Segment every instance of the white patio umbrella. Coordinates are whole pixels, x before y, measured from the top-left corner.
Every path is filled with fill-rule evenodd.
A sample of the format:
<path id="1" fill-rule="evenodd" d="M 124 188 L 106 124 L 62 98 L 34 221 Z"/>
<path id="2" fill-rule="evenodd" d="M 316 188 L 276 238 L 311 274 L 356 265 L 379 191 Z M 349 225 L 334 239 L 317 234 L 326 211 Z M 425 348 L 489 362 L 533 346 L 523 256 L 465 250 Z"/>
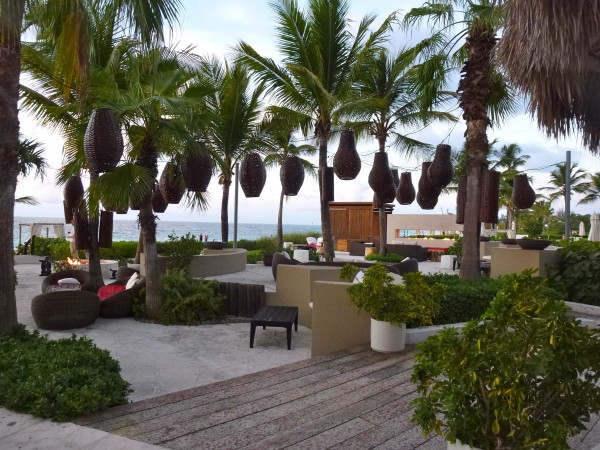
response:
<path id="1" fill-rule="evenodd" d="M 600 241 L 600 219 L 596 213 L 591 214 L 590 225 L 590 230 L 588 238 L 589 241 Z"/>
<path id="2" fill-rule="evenodd" d="M 586 233 L 585 228 L 585 224 L 581 221 L 579 225 L 579 236 L 585 236 Z"/>

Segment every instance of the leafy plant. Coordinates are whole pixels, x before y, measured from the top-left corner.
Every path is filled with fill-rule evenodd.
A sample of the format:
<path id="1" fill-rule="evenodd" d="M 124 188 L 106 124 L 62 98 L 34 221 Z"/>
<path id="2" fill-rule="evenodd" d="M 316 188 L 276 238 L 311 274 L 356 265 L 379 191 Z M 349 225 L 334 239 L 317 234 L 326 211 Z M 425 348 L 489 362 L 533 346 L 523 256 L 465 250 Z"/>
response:
<path id="1" fill-rule="evenodd" d="M 600 288 L 600 254 L 600 243 L 583 240 L 577 241 L 561 241 L 563 247 L 559 263 L 548 270 L 550 286 L 560 292 L 565 300 L 600 306 L 600 299 L 598 295 Z"/>
<path id="2" fill-rule="evenodd" d="M 247 264 L 255 264 L 259 261 L 263 261 L 262 260 L 264 253 L 262 250 L 250 250 L 248 251 L 247 252 Z"/>
<path id="3" fill-rule="evenodd" d="M 174 269 L 162 277 L 160 292 L 162 303 L 159 315 L 159 322 L 166 324 L 181 324 L 192 325 L 207 321 L 213 320 L 223 315 L 224 296 L 218 292 L 218 282 L 214 280 L 206 280 L 192 279 L 183 269 Z"/>
<path id="4" fill-rule="evenodd" d="M 406 257 L 398 254 L 390 253 L 391 254 L 384 255 L 374 254 L 368 255 L 364 258 L 369 261 L 378 261 L 384 263 L 398 263 L 405 259 Z"/>
<path id="5" fill-rule="evenodd" d="M 600 339 L 596 331 L 588 329 L 568 316 L 566 306 L 541 278 L 533 278 L 531 270 L 519 275 L 506 276 L 506 288 L 499 292 L 482 318 L 468 323 L 460 334 L 455 328 L 446 328 L 419 345 L 412 377 L 421 396 L 415 400 L 416 407 L 413 419 L 426 432 L 435 431 L 453 443 L 458 438 L 463 444 L 483 449 L 568 448 L 566 438 L 585 428 L 584 423 L 592 413 L 600 410 L 600 373 L 599 369 Z"/>
<path id="6" fill-rule="evenodd" d="M 179 237 L 175 234 L 168 235 L 168 241 L 159 246 L 158 251 L 167 258 L 167 270 L 184 270 L 188 272 L 193 256 L 199 254 L 203 248 L 203 244 L 198 241 L 195 236 L 188 232 L 186 235 Z"/>
<path id="7" fill-rule="evenodd" d="M 503 278 L 483 278 L 471 281 L 463 279 L 455 275 L 445 274 L 432 274 L 423 276 L 426 283 L 430 285 L 440 283 L 446 287 L 445 293 L 440 302 L 440 309 L 438 314 L 433 320 L 433 325 L 440 325 L 464 322 L 480 317 L 487 309 L 494 298 L 504 285 Z"/>
<path id="8" fill-rule="evenodd" d="M 134 258 L 136 254 L 138 242 L 136 241 L 113 241 L 111 248 L 100 248 L 100 255 L 101 259 L 113 260 L 117 260 L 120 262 L 128 260 L 126 259 Z"/>
<path id="9" fill-rule="evenodd" d="M 454 243 L 448 248 L 446 254 L 451 255 L 462 256 L 462 237 L 457 237 Z"/>
<path id="10" fill-rule="evenodd" d="M 405 323 L 424 325 L 431 324 L 432 318 L 436 315 L 439 308 L 439 302 L 444 293 L 444 287 L 438 283 L 431 286 L 426 284 L 420 272 L 407 273 L 403 276 L 404 284 L 394 284 L 394 279 L 389 273 L 386 267 L 380 263 L 376 263 L 364 271 L 364 276 L 360 282 L 351 285 L 348 289 L 349 296 L 357 307 L 367 312 L 370 316 L 379 321 L 384 321 L 398 325 Z M 341 279 L 350 281 L 354 279 L 360 268 L 347 263 L 341 270 Z"/>
<path id="11" fill-rule="evenodd" d="M 108 351 L 96 347 L 92 341 L 86 337 L 51 340 L 44 336 L 40 336 L 37 330 L 30 332 L 21 325 L 11 334 L 0 335 L 0 404 L 17 411 L 55 420 L 62 421 L 103 410 L 109 407 L 126 403 L 128 395 L 131 391 L 129 384 L 121 378 L 119 363 L 111 357 Z"/>

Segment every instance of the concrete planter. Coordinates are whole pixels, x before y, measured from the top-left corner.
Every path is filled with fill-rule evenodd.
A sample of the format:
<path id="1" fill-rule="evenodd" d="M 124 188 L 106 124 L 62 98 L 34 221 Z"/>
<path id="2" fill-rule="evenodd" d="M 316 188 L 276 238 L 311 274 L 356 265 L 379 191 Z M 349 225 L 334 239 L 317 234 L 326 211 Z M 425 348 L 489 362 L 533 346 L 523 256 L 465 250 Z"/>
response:
<path id="1" fill-rule="evenodd" d="M 458 439 L 455 444 L 453 444 L 449 442 L 447 442 L 447 449 L 450 450 L 479 450 L 477 448 L 462 444 Z"/>
<path id="2" fill-rule="evenodd" d="M 405 349 L 406 335 L 406 327 L 404 323 L 400 326 L 394 325 L 384 321 L 378 321 L 372 318 L 371 319 L 371 348 L 375 351 L 388 353 L 395 352 L 400 352 Z"/>

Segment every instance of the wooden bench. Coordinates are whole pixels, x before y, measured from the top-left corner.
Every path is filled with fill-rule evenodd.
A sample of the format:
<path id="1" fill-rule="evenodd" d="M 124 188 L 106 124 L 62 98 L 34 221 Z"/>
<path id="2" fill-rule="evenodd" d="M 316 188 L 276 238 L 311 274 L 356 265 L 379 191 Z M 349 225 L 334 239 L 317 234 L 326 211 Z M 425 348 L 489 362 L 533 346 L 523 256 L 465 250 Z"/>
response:
<path id="1" fill-rule="evenodd" d="M 278 306 L 262 306 L 256 313 L 251 320 L 250 343 L 250 348 L 253 348 L 256 326 L 262 326 L 265 330 L 267 326 L 274 327 L 282 327 L 286 328 L 287 336 L 287 346 L 289 351 L 291 348 L 291 337 L 292 325 L 293 323 L 296 331 L 298 330 L 298 307 Z"/>

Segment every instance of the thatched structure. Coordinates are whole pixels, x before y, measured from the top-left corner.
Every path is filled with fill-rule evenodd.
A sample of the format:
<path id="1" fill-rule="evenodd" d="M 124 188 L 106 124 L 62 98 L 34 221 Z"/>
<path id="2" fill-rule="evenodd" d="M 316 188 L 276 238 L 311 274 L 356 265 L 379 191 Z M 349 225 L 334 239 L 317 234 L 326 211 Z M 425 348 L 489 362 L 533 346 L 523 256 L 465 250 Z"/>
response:
<path id="1" fill-rule="evenodd" d="M 594 152 L 600 150 L 600 0 L 512 0 L 505 3 L 506 18 L 498 55 L 512 82 L 530 96 L 530 109 L 543 129 L 551 136 L 558 137 L 575 132 L 581 132 L 584 145 Z"/>

